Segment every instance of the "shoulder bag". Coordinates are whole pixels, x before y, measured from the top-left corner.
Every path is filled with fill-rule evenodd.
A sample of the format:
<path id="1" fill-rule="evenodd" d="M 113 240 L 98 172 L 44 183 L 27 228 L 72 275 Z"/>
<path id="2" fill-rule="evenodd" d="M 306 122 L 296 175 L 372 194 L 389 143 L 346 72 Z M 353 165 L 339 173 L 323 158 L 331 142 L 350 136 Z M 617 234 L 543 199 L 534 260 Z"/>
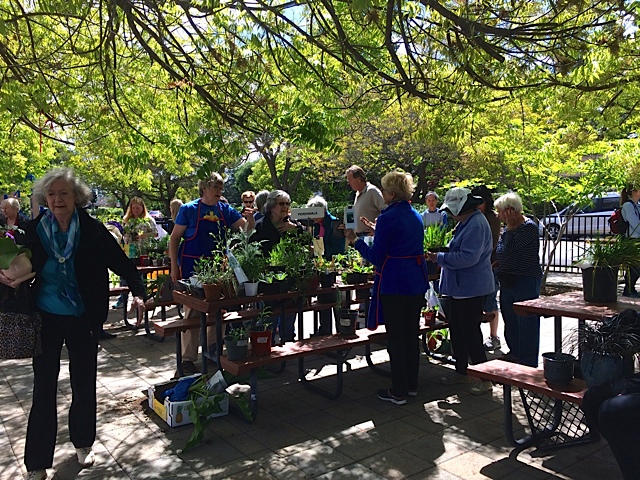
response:
<path id="1" fill-rule="evenodd" d="M 17 359 L 34 357 L 41 354 L 41 318 L 30 297 L 29 282 L 23 282 L 15 289 L 0 284 L 0 359 Z"/>

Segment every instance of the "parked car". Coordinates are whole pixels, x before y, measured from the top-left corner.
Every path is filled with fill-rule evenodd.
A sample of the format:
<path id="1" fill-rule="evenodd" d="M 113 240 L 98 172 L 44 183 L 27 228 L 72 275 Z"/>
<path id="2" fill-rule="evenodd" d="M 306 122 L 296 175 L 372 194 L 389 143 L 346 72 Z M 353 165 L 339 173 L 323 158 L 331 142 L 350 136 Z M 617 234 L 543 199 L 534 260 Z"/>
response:
<path id="1" fill-rule="evenodd" d="M 592 197 L 592 204 L 582 207 L 577 206 L 575 203 L 559 211 L 558 213 L 546 216 L 540 220 L 548 233 L 550 238 L 555 239 L 558 237 L 562 223 L 566 220 L 567 224 L 563 237 L 576 238 L 582 236 L 600 236 L 610 233 L 608 219 L 614 211 L 620 204 L 620 195 L 616 192 L 609 192 L 597 197 Z"/>
<path id="2" fill-rule="evenodd" d="M 163 213 L 157 210 L 151 210 L 148 212 L 151 217 L 155 219 L 159 219 L 163 218 Z"/>

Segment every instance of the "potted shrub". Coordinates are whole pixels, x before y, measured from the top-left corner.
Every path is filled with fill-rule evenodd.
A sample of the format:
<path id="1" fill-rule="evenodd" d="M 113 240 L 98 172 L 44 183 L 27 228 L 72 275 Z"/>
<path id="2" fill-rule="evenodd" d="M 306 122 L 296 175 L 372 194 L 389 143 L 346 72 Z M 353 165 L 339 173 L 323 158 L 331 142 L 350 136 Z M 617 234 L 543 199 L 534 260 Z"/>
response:
<path id="1" fill-rule="evenodd" d="M 428 348 L 437 353 L 445 355 L 452 355 L 452 350 L 451 343 L 449 335 L 449 328 L 441 328 L 427 333 L 427 341 L 432 343 L 432 345 L 434 341 L 436 345 L 434 349 Z"/>
<path id="2" fill-rule="evenodd" d="M 617 301 L 617 283 L 619 270 L 627 271 L 632 267 L 640 267 L 640 244 L 634 239 L 621 236 L 598 238 L 592 240 L 585 249 L 583 256 L 576 263 L 582 270 L 584 300 L 588 302 L 601 303 L 612 303 Z"/>
<path id="3" fill-rule="evenodd" d="M 12 281 L 12 286 L 16 286 L 22 282 L 31 278 L 36 274 L 32 272 L 32 265 L 30 260 L 31 256 L 31 251 L 27 248 L 16 244 L 14 239 L 10 232 L 5 231 L 5 235 L 0 238 L 0 269 L 5 276 Z"/>
<path id="4" fill-rule="evenodd" d="M 580 368 L 582 376 L 589 387 L 601 384 L 633 373 L 633 356 L 640 351 L 640 332 L 638 315 L 635 310 L 628 309 L 612 317 L 599 322 L 588 321 L 578 327 L 572 336 L 573 343 L 580 350 Z"/>
<path id="5" fill-rule="evenodd" d="M 436 224 L 431 224 L 425 229 L 423 243 L 424 251 L 434 252 L 449 251 L 447 246 L 453 237 L 453 232 L 449 230 L 446 225 Z M 437 275 L 439 270 L 437 263 L 428 261 L 427 264 L 429 275 Z"/>
<path id="6" fill-rule="evenodd" d="M 266 271 L 267 265 L 267 260 L 262 256 L 261 244 L 265 241 L 253 242 L 249 241 L 251 232 L 247 232 L 242 229 L 232 235 L 230 243 L 230 248 L 237 260 L 240 267 L 248 279 L 244 284 L 245 295 L 250 296 L 256 296 L 258 293 L 259 280 L 261 275 Z"/>
<path id="7" fill-rule="evenodd" d="M 251 322 L 250 327 L 250 338 L 252 355 L 260 356 L 267 355 L 271 352 L 272 338 L 273 334 L 272 329 L 272 312 L 270 306 L 265 306 L 261 311 L 256 319 Z"/>
<path id="8" fill-rule="evenodd" d="M 249 332 L 246 326 L 242 325 L 231 329 L 228 335 L 224 337 L 224 339 L 228 360 L 241 360 L 246 358 L 248 352 Z"/>
<path id="9" fill-rule="evenodd" d="M 207 301 L 216 301 L 220 299 L 223 287 L 223 282 L 231 278 L 233 272 L 227 267 L 226 258 L 219 253 L 215 253 L 213 257 L 207 258 L 202 257 L 195 262 L 194 270 L 196 280 L 200 283 L 203 290 Z"/>

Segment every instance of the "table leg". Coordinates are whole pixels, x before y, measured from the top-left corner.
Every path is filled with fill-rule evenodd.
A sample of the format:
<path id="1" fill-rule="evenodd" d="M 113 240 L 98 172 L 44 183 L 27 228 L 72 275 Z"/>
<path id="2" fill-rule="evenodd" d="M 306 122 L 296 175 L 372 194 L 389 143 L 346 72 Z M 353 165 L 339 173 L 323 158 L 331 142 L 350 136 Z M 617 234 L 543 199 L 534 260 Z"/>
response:
<path id="1" fill-rule="evenodd" d="M 179 330 L 175 335 L 176 360 L 177 362 L 177 374 L 178 378 L 184 377 L 184 373 L 182 367 L 181 341 L 181 333 Z"/>
<path id="2" fill-rule="evenodd" d="M 556 315 L 554 318 L 554 347 L 556 352 L 562 352 L 562 316 Z"/>
<path id="3" fill-rule="evenodd" d="M 202 374 L 208 373 L 207 354 L 208 349 L 207 334 L 207 314 L 203 312 L 200 312 L 200 316 L 201 324 L 200 333 L 202 352 L 201 358 L 202 360 L 202 366 L 201 370 Z"/>

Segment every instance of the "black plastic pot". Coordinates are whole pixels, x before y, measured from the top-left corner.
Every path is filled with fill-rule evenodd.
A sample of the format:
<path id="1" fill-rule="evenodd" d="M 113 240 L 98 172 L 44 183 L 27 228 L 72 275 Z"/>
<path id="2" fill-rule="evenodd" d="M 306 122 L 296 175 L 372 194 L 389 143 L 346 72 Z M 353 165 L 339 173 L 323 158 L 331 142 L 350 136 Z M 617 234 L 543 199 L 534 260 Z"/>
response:
<path id="1" fill-rule="evenodd" d="M 589 351 L 583 351 L 581 354 L 581 372 L 587 387 L 592 387 L 600 385 L 610 381 L 622 378 L 624 374 L 624 361 L 623 357 L 612 355 L 608 355 L 596 353 Z"/>
<path id="2" fill-rule="evenodd" d="M 338 330 L 341 335 L 351 336 L 355 336 L 355 331 L 356 331 L 358 311 L 357 310 L 343 309 L 340 312 L 340 316 L 338 324 Z"/>
<path id="3" fill-rule="evenodd" d="M 551 384 L 563 386 L 569 385 L 573 377 L 574 371 L 575 357 L 569 354 L 557 352 L 548 352 L 542 354 L 543 360 L 543 364 L 544 376 L 548 383 Z"/>
<path id="4" fill-rule="evenodd" d="M 598 303 L 613 303 L 617 301 L 617 289 L 618 267 L 593 267 L 582 269 L 583 287 L 583 294 L 585 302 Z"/>

